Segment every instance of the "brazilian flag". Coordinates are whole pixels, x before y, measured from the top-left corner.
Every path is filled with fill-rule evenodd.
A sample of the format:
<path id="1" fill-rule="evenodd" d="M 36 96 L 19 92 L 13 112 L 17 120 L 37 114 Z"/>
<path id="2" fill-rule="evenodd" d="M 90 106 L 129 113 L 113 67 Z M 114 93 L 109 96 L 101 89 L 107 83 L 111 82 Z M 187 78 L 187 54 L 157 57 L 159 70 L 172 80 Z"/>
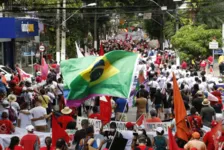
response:
<path id="1" fill-rule="evenodd" d="M 85 100 L 93 96 L 106 95 L 125 98 L 128 98 L 131 89 L 132 81 L 134 74 L 135 67 L 138 59 L 138 55 L 134 53 L 118 50 L 107 53 L 103 56 L 91 56 L 80 58 L 71 59 L 62 61 L 60 65 L 61 66 L 61 70 L 65 85 L 69 89 L 69 93 L 68 93 L 66 98 L 68 101 L 73 100 Z"/>

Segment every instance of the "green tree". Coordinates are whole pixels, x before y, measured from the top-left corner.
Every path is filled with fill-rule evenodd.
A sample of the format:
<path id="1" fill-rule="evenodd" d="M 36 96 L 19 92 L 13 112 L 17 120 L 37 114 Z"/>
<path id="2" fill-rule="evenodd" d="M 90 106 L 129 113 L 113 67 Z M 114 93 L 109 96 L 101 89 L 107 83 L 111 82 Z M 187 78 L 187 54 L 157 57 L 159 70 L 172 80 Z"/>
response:
<path id="1" fill-rule="evenodd" d="M 183 27 L 171 38 L 171 42 L 174 48 L 183 53 L 187 55 L 188 55 L 189 58 L 195 58 L 195 56 L 203 56 L 205 57 L 213 52 L 210 50 L 209 49 L 209 41 L 210 43 L 215 36 L 217 40 L 219 43 L 220 48 L 221 47 L 222 39 L 221 41 L 222 36 L 221 33 L 221 29 L 210 29 L 205 25 L 196 26 L 188 25 L 187 25 Z"/>

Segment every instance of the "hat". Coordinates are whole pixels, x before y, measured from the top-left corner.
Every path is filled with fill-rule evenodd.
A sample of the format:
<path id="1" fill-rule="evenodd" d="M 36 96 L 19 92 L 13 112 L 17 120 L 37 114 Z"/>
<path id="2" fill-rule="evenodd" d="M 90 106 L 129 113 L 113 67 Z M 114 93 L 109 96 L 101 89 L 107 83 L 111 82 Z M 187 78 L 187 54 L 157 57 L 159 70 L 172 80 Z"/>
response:
<path id="1" fill-rule="evenodd" d="M 213 120 L 211 123 L 211 127 L 215 127 L 218 123 L 217 121 Z"/>
<path id="2" fill-rule="evenodd" d="M 71 113 L 72 111 L 73 110 L 68 107 L 63 107 L 65 108 L 61 110 L 61 113 L 66 115 Z"/>
<path id="3" fill-rule="evenodd" d="M 200 134 L 198 132 L 194 132 L 192 135 L 193 138 L 195 139 L 199 139 L 200 138 Z"/>
<path id="4" fill-rule="evenodd" d="M 131 128 L 135 125 L 133 123 L 129 122 L 126 123 L 126 128 Z"/>
<path id="5" fill-rule="evenodd" d="M 195 94 L 198 96 L 203 96 L 203 92 L 201 91 L 199 91 Z"/>
<path id="6" fill-rule="evenodd" d="M 32 132 L 34 130 L 34 126 L 32 125 L 28 125 L 27 127 L 26 125 L 26 130 L 30 132 Z"/>
<path id="7" fill-rule="evenodd" d="M 156 133 L 157 132 L 161 133 L 163 130 L 163 128 L 161 127 L 157 127 L 156 129 Z"/>
<path id="8" fill-rule="evenodd" d="M 204 99 L 202 103 L 202 105 L 206 106 L 210 105 L 210 101 L 208 99 Z"/>
<path id="9" fill-rule="evenodd" d="M 17 98 L 16 97 L 14 94 L 10 94 L 9 96 L 8 94 L 8 101 L 11 102 L 15 102 Z"/>
<path id="10" fill-rule="evenodd" d="M 4 105 L 9 105 L 9 102 L 7 100 L 3 100 L 2 103 Z"/>

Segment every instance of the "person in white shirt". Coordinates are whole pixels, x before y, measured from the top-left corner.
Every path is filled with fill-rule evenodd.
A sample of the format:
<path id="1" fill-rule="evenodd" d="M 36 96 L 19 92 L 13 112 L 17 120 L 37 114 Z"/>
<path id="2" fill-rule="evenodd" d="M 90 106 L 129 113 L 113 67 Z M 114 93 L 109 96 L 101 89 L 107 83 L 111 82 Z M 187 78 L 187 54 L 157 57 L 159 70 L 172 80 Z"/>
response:
<path id="1" fill-rule="evenodd" d="M 32 125 L 32 121 L 31 123 L 32 118 L 33 118 L 31 114 L 30 115 L 22 114 L 24 113 L 19 113 L 18 120 L 18 127 L 21 128 L 26 128 L 26 126 L 31 125 Z M 28 103 L 25 102 L 25 104 L 24 102 L 22 106 L 21 104 L 21 110 L 26 111 L 28 111 Z"/>
<path id="2" fill-rule="evenodd" d="M 123 138 L 128 140 L 126 145 L 125 150 L 131 150 L 132 142 L 132 141 L 134 137 L 133 132 L 134 126 L 135 125 L 130 122 L 127 122 L 126 125 L 127 130 L 122 132 L 122 134 Z"/>
<path id="3" fill-rule="evenodd" d="M 43 106 L 42 108 L 42 100 L 41 102 L 38 98 L 35 102 L 36 107 L 35 107 L 28 111 L 21 111 L 19 112 L 27 115 L 28 115 L 32 114 L 33 118 L 30 120 L 32 120 L 35 127 L 36 131 L 42 132 L 46 132 L 47 128 L 47 124 L 46 119 L 48 119 L 52 114 L 51 112 L 48 116 L 46 110 Z"/>

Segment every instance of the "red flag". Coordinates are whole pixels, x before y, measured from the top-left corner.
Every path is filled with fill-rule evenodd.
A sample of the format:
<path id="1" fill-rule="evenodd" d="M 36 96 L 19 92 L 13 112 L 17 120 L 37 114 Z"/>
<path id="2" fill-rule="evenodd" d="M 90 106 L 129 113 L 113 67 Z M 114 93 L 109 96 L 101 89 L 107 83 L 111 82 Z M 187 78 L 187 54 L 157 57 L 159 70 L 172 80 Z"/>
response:
<path id="1" fill-rule="evenodd" d="M 16 67 L 16 69 L 20 77 L 20 80 L 23 81 L 27 78 L 30 78 L 31 76 L 20 68 L 18 67 Z"/>
<path id="2" fill-rule="evenodd" d="M 104 96 L 100 97 L 100 114 L 101 120 L 102 120 L 104 125 L 110 122 L 111 118 L 112 110 L 111 101 L 111 97 L 109 96 Z"/>
<path id="3" fill-rule="evenodd" d="M 222 133 L 222 124 L 220 121 L 215 127 L 211 129 L 212 136 L 214 141 L 215 150 L 218 150 L 219 146 L 219 138 L 221 137 Z"/>
<path id="4" fill-rule="evenodd" d="M 102 44 L 100 44 L 100 47 L 99 56 L 103 56 L 104 54 L 104 49 Z"/>
<path id="5" fill-rule="evenodd" d="M 48 66 L 44 58 L 42 58 L 41 63 L 41 75 L 43 80 L 46 80 L 47 79 L 48 71 Z"/>
<path id="6" fill-rule="evenodd" d="M 183 100 L 178 86 L 176 78 L 173 72 L 173 89 L 174 105 L 175 118 L 177 130 L 176 135 L 177 137 L 183 140 L 188 141 L 189 131 L 189 130 L 186 123 L 185 118 L 187 115 Z"/>
<path id="7" fill-rule="evenodd" d="M 62 127 L 61 128 L 57 121 L 54 115 L 52 117 L 52 145 L 54 148 L 58 139 L 63 138 L 66 142 L 67 144 L 69 141 L 69 137 L 68 135 Z"/>
<path id="8" fill-rule="evenodd" d="M 178 146 L 174 137 L 170 128 L 168 128 L 168 132 L 169 146 L 169 150 L 185 150 L 183 149 L 178 147 Z"/>
<path id="9" fill-rule="evenodd" d="M 142 114 L 138 119 L 136 122 L 137 125 L 140 126 L 142 125 L 145 119 L 145 114 Z"/>

